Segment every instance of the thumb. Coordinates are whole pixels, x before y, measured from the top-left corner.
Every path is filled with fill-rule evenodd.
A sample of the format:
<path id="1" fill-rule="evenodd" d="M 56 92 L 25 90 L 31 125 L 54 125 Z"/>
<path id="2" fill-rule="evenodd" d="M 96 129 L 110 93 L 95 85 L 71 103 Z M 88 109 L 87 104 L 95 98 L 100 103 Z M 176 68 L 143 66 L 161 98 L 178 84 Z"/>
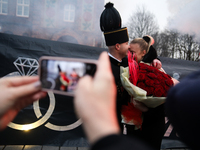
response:
<path id="1" fill-rule="evenodd" d="M 35 82 L 34 82 L 30 84 L 26 84 L 21 86 L 15 87 L 13 87 L 14 92 L 13 92 L 15 96 L 16 100 L 18 98 L 27 96 L 35 93 L 41 90 L 41 82 L 39 81 Z"/>

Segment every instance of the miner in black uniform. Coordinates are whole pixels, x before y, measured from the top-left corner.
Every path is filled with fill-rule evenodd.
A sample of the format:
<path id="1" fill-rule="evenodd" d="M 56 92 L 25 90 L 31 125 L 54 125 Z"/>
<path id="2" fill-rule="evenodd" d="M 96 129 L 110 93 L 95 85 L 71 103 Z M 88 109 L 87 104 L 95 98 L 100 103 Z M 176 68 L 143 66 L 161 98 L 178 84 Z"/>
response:
<path id="1" fill-rule="evenodd" d="M 111 64 L 112 72 L 114 76 L 117 89 L 117 116 L 120 127 L 123 131 L 123 126 L 121 122 L 121 108 L 122 104 L 126 103 L 130 98 L 129 94 L 127 92 L 123 87 L 121 83 L 120 76 L 120 66 L 127 67 L 128 65 L 127 55 L 129 47 L 128 43 L 129 39 L 127 29 L 126 27 L 122 28 L 121 27 L 121 18 L 119 12 L 114 8 L 112 3 L 108 3 L 105 5 L 105 9 L 102 13 L 100 19 L 100 27 L 104 34 L 106 44 L 108 47 L 108 53 L 110 60 Z"/>
<path id="2" fill-rule="evenodd" d="M 102 13 L 100 19 L 100 27 L 104 34 L 105 41 L 107 46 L 108 46 L 108 54 L 110 59 L 112 71 L 113 74 L 115 79 L 115 83 L 117 88 L 117 115 L 119 126 L 120 124 L 121 131 L 123 131 L 123 124 L 120 122 L 122 121 L 121 116 L 121 106 L 123 105 L 127 105 L 127 104 L 130 100 L 130 96 L 123 86 L 122 85 L 120 78 L 120 66 L 127 67 L 128 67 L 128 61 L 127 54 L 130 47 L 128 43 L 129 40 L 127 28 L 126 27 L 122 28 L 121 25 L 121 18 L 119 12 L 114 8 L 112 2 L 111 4 L 110 2 L 105 5 L 105 9 Z M 146 56 L 143 60 L 145 62 L 151 63 L 155 60 L 157 59 L 157 54 L 155 50 L 154 50 Z M 162 64 L 161 63 L 160 60 L 158 63 Z"/>

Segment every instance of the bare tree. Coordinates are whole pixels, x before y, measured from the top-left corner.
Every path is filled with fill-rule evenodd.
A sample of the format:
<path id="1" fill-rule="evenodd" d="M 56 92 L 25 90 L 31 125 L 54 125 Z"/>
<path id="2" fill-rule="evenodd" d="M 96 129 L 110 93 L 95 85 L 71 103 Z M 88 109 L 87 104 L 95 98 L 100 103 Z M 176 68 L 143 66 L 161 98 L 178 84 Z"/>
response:
<path id="1" fill-rule="evenodd" d="M 159 28 L 157 22 L 156 23 L 155 18 L 154 14 L 153 14 L 145 9 L 144 5 L 142 8 L 138 7 L 135 13 L 132 14 L 128 22 L 127 23 L 128 30 L 129 32 L 129 36 L 131 40 L 137 37 L 141 37 L 145 35 L 152 35 L 158 32 Z"/>
<path id="2" fill-rule="evenodd" d="M 164 57 L 170 57 L 171 53 L 170 47 L 169 43 L 170 39 L 169 33 L 168 35 L 166 31 L 164 32 L 163 32 L 157 35 L 158 36 L 153 36 L 155 40 L 155 42 L 154 46 L 157 51 L 158 55 Z"/>
<path id="3" fill-rule="evenodd" d="M 178 36 L 179 38 L 180 33 L 174 30 L 166 30 L 166 32 L 168 36 L 168 51 L 170 52 L 170 56 L 168 57 L 175 58 L 177 55 L 178 48 L 177 50 L 177 48 L 179 43 L 178 42 Z M 176 53 L 176 56 L 175 55 Z"/>
<path id="4" fill-rule="evenodd" d="M 176 30 L 166 30 L 163 32 L 158 34 L 156 37 L 155 41 L 157 41 L 156 46 L 157 51 L 159 56 L 169 57 L 174 58 L 182 59 L 195 61 L 199 61 L 199 51 L 200 46 L 198 42 L 195 42 L 195 37 L 194 35 L 186 34 L 181 33 Z"/>
<path id="5" fill-rule="evenodd" d="M 179 51 L 182 51 L 183 55 L 183 59 L 195 61 L 199 56 L 199 45 L 198 43 L 194 41 L 195 37 L 194 35 L 184 34 L 182 34 L 179 38 Z"/>

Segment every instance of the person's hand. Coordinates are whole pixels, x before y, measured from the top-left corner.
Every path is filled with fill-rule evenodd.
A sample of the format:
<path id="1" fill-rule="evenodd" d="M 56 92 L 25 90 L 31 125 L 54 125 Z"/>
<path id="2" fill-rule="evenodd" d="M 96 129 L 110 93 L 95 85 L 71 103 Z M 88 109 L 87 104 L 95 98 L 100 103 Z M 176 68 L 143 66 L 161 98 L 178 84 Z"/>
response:
<path id="1" fill-rule="evenodd" d="M 100 56 L 98 64 L 96 73 L 94 77 L 86 76 L 79 80 L 76 91 L 75 92 L 75 106 L 77 114 L 82 119 L 84 128 L 88 138 L 89 142 L 92 143 L 96 141 L 104 136 L 111 134 L 118 134 L 120 131 L 117 121 L 116 112 L 116 89 L 114 81 L 114 77 L 113 77 L 109 60 L 107 52 L 103 52 Z"/>
<path id="2" fill-rule="evenodd" d="M 158 69 L 161 69 L 162 68 L 162 64 L 160 60 L 156 59 L 154 59 L 152 63 L 152 66 Z"/>
<path id="3" fill-rule="evenodd" d="M 12 121 L 21 109 L 29 105 L 34 102 L 34 101 L 46 96 L 46 92 L 42 92 L 41 90 L 40 83 L 38 77 L 31 77 L 25 76 L 27 77 L 9 77 L 1 78 L 0 81 L 0 128 L 1 130 L 5 128 L 9 122 L 10 123 Z"/>

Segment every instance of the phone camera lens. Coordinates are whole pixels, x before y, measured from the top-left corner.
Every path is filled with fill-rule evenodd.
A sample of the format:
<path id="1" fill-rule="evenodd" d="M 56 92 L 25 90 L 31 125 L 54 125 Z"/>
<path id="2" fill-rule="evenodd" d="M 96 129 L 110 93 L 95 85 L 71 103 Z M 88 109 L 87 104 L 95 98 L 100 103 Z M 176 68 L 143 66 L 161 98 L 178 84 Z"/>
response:
<path id="1" fill-rule="evenodd" d="M 89 70 L 91 69 L 91 66 L 89 65 L 87 65 L 86 69 Z"/>

